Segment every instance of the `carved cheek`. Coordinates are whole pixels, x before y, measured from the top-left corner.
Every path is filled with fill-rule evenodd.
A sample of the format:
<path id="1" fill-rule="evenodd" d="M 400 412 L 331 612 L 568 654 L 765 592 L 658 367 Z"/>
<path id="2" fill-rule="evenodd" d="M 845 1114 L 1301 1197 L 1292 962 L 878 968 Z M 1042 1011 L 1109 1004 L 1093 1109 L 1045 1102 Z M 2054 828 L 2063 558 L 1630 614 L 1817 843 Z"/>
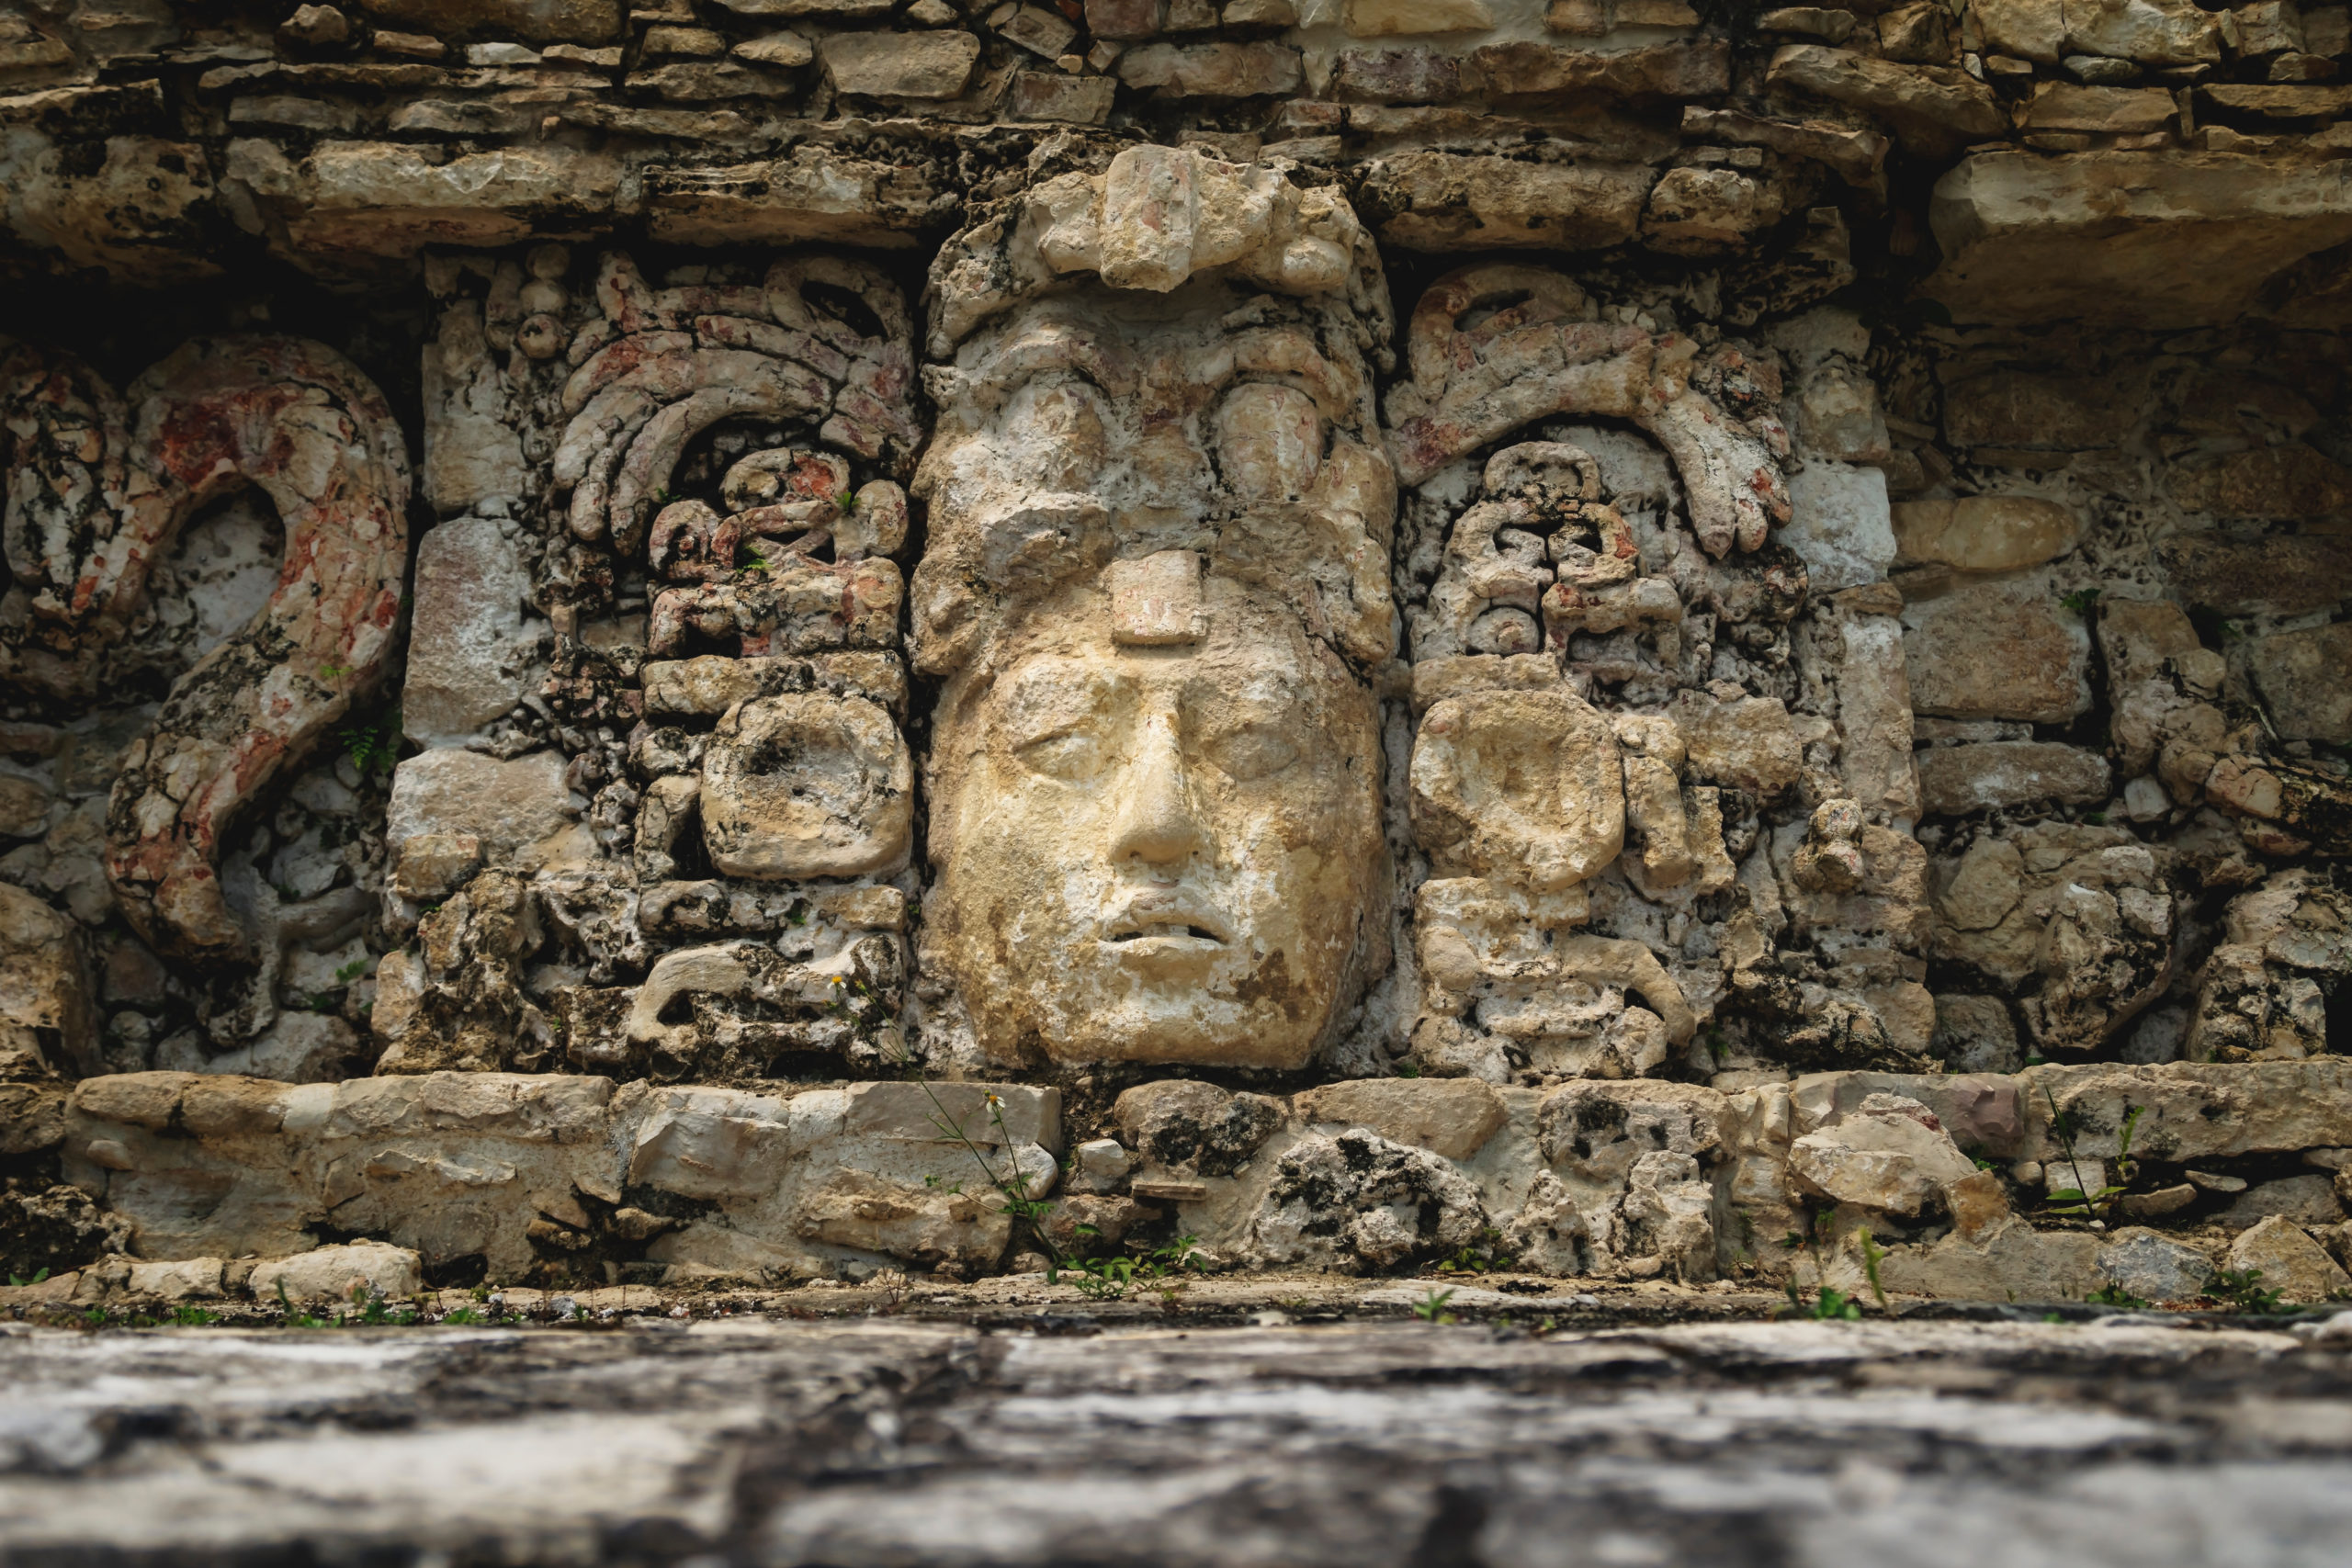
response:
<path id="1" fill-rule="evenodd" d="M 1286 500 L 1303 497 L 1313 486 L 1321 463 L 1323 438 L 1321 418 L 1311 399 L 1295 388 L 1255 383 L 1234 389 L 1216 415 L 1219 453 L 1229 485 L 1240 498 L 1255 500 Z"/>

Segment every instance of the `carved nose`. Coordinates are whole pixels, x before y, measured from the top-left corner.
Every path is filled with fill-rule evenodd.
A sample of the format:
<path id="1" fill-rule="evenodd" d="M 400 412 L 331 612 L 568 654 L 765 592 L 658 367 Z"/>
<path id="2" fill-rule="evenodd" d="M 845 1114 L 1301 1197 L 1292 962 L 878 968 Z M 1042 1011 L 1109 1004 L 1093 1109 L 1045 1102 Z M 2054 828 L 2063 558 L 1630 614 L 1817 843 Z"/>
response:
<path id="1" fill-rule="evenodd" d="M 1153 715 L 1145 727 L 1139 751 L 1125 772 L 1114 828 L 1114 856 L 1116 861 L 1136 860 L 1155 867 L 1180 866 L 1205 845 L 1206 834 L 1193 809 L 1171 715 Z"/>

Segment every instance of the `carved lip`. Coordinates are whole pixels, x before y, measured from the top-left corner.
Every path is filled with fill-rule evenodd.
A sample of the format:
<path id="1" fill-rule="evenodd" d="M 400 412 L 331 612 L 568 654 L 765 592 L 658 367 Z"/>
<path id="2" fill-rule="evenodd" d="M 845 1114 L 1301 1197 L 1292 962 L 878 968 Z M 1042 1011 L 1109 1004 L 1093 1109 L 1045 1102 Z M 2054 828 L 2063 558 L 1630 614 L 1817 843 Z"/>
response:
<path id="1" fill-rule="evenodd" d="M 1230 928 L 1224 919 L 1202 903 L 1175 889 L 1148 891 L 1133 897 L 1106 922 L 1103 940 L 1114 946 L 1144 943 L 1155 947 L 1206 948 L 1226 946 L 1232 940 Z"/>

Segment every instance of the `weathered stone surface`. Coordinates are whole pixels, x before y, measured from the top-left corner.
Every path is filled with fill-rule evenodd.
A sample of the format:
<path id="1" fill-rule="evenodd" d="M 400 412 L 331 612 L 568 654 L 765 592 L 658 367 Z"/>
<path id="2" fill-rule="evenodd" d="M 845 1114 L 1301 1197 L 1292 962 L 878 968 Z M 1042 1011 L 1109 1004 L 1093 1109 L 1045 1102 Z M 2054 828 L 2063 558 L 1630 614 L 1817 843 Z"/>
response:
<path id="1" fill-rule="evenodd" d="M 782 158 L 712 167 L 674 167 L 648 170 L 645 179 L 648 231 L 655 240 L 696 244 L 827 242 L 903 249 L 923 223 L 953 203 L 922 161 L 912 156 L 888 162 L 805 143 Z"/>
<path id="2" fill-rule="evenodd" d="M 2325 515 L 2352 505 L 2352 472 L 2308 446 L 2290 444 L 2227 454 L 2211 462 L 2175 468 L 2169 482 L 2175 499 L 2187 509 L 2209 512 L 2222 517 L 2283 520 Z"/>
<path id="3" fill-rule="evenodd" d="M 1962 718 L 2009 718 L 2064 723 L 2088 705 L 2088 637 L 2077 619 L 2060 605 L 2050 589 L 2028 581 L 1961 586 L 1934 598 L 1907 602 L 1903 612 L 1906 671 L 1917 711 Z"/>
<path id="4" fill-rule="evenodd" d="M 2022 1066 L 2014 1026 L 2006 1005 L 1996 997 L 1944 994 L 1935 997 L 1936 1026 L 1931 1049 L 1957 1073 L 2009 1073 Z"/>
<path id="5" fill-rule="evenodd" d="M 1898 502 L 1891 509 L 1896 560 L 1904 565 L 1941 564 L 1970 571 L 2007 571 L 2038 565 L 2071 552 L 2081 540 L 2083 530 L 2077 514 L 2061 503 L 2027 497 L 1977 496 L 1952 501 Z M 1979 412 L 1978 440 L 2020 434 L 2029 442 L 2052 434 L 2047 428 L 1990 432 L 1984 412 Z M 1953 390 L 1955 440 L 1962 439 L 1959 389 Z"/>
<path id="6" fill-rule="evenodd" d="M 61 146 L 37 130 L 13 129 L 0 155 L 0 193 L 8 233 L 21 245 L 51 252 L 68 268 L 98 267 L 128 281 L 153 282 L 212 275 L 220 266 L 191 244 L 215 197 L 214 170 L 203 148 L 193 143 L 142 135 L 116 135 L 96 145 Z"/>
<path id="7" fill-rule="evenodd" d="M 0 882 L 0 1052 L 17 1074 L 28 1069 L 88 1071 L 96 1069 L 98 1021 L 87 942 L 73 919 L 20 888 Z"/>
<path id="8" fill-rule="evenodd" d="M 2031 1067 L 2020 1076 L 2029 1130 L 2021 1158 L 2057 1158 L 2060 1147 L 2050 1131 L 2045 1089 L 2060 1111 L 2073 1113 L 2076 1151 L 2085 1157 L 2115 1157 L 2124 1107 L 2144 1107 L 2134 1134 L 2133 1154 L 2177 1163 L 2228 1157 L 2235 1155 L 2335 1146 L 2352 1141 L 2352 1101 L 2346 1100 L 2346 1065 L 2328 1056 L 2301 1061 L 2210 1065 L 2177 1063 L 2147 1067 L 2105 1066 Z"/>
<path id="9" fill-rule="evenodd" d="M 1615 858 L 1623 841 L 1624 806 L 1616 743 L 1607 725 L 1589 705 L 1565 693 L 1495 693 L 1442 701 L 1423 717 L 1411 771 L 1415 835 L 1431 852 L 1440 874 L 1496 876 L 1522 883 L 1539 892 L 1556 892 L 1590 878 Z"/>
<path id="10" fill-rule="evenodd" d="M 1347 0 L 1344 24 L 1351 35 L 1363 38 L 1482 31 L 1495 25 L 1495 17 L 1487 0 Z"/>
<path id="11" fill-rule="evenodd" d="M 489 856 L 528 865 L 561 858 L 566 851 L 560 840 L 576 818 L 560 753 L 544 750 L 505 762 L 471 751 L 444 749 L 427 751 L 401 762 L 396 772 L 386 826 L 386 838 L 395 848 L 421 834 L 463 833 L 478 839 Z"/>
<path id="12" fill-rule="evenodd" d="M 1431 1153 L 1390 1142 L 1361 1128 L 1331 1136 L 1310 1133 L 1283 1154 L 1250 1226 L 1250 1242 L 1256 1256 L 1275 1266 L 1331 1268 L 1346 1272 L 1378 1271 L 1448 1255 L 1476 1240 L 1486 1226 L 1487 1215 L 1476 1187 Z"/>
<path id="13" fill-rule="evenodd" d="M 1264 1096 L 1234 1093 L 1195 1081 L 1170 1080 L 1140 1086 L 1124 1092 L 1114 1105 L 1114 1115 L 1130 1145 L 1148 1163 L 1182 1175 L 1227 1176 L 1240 1168 L 1283 1122 L 1281 1104 Z"/>
<path id="14" fill-rule="evenodd" d="M 2219 1219 L 2222 1224 L 2234 1228 L 2246 1228 L 2274 1215 L 2307 1227 L 2340 1224 L 2346 1213 L 2328 1176 L 2306 1175 L 2256 1184 L 2235 1198 Z"/>
<path id="15" fill-rule="evenodd" d="M 1610 51 L 1569 49 L 1529 41 L 1488 44 L 1471 51 L 1468 62 L 1489 94 L 1510 97 L 1593 96 L 1633 98 L 1715 96 L 1729 90 L 1730 52 L 1719 39 L 1702 38 L 1681 44 Z"/>
<path id="16" fill-rule="evenodd" d="M 1815 461 L 1791 479 L 1792 516 L 1779 538 L 1806 562 L 1813 592 L 1825 594 L 1883 580 L 1897 553 L 1883 476 L 1877 468 Z"/>
<path id="17" fill-rule="evenodd" d="M 1945 259 L 1925 287 L 1961 318 L 2040 321 L 2066 318 L 2159 327 L 2185 327 L 2233 320 L 2269 279 L 2308 256 L 2352 239 L 2352 197 L 2322 168 L 2274 164 L 2245 154 L 2112 151 L 2050 157 L 2000 151 L 1966 157 L 1938 183 L 1929 218 Z"/>
<path id="18" fill-rule="evenodd" d="M 851 94 L 931 100 L 953 98 L 964 90 L 979 54 L 979 39 L 967 32 L 950 30 L 904 33 L 845 33 L 830 35 L 819 41 L 817 51 L 839 91 Z"/>
<path id="19" fill-rule="evenodd" d="M 2084 1300 L 2105 1282 L 2096 1263 L 2100 1239 L 2086 1233 L 2038 1233 L 2022 1221 L 2013 1221 L 1977 1241 L 1956 1232 L 1927 1247 L 1905 1246 L 1891 1248 L 1880 1266 L 1881 1280 L 1889 1292 L 1910 1292 L 1947 1298 L 1996 1302 L 2042 1303 Z"/>
<path id="20" fill-rule="evenodd" d="M 282 1290 L 286 1299 L 296 1303 L 324 1302 L 342 1303 L 370 1293 L 394 1302 L 414 1296 L 423 1288 L 419 1257 L 414 1251 L 367 1240 L 340 1246 L 324 1247 L 289 1258 L 262 1261 L 253 1267 L 248 1286 L 265 1299 Z"/>
<path id="21" fill-rule="evenodd" d="M 242 188 L 265 220 L 283 227 L 284 243 L 300 254 L 363 265 L 368 258 L 408 258 L 430 243 L 496 246 L 539 235 L 567 236 L 600 231 L 611 221 L 621 195 L 622 165 L 609 155 L 560 147 L 514 147 L 434 161 L 419 147 L 384 142 L 329 141 L 297 163 L 269 142 L 248 139 L 229 144 L 223 182 Z"/>
<path id="22" fill-rule="evenodd" d="M 2006 741 L 1929 748 L 1917 753 L 1922 808 L 1933 815 L 1960 815 L 1977 810 L 2004 809 L 2046 802 L 2085 804 L 2102 802 L 2109 798 L 2110 776 L 2107 760 L 2091 751 L 2050 742 Z"/>
<path id="23" fill-rule="evenodd" d="M 1075 77 L 1053 72 L 1023 71 L 1014 75 L 1012 96 L 1012 112 L 1016 118 L 1100 125 L 1107 117 L 1115 100 L 1116 79 L 1100 76 Z"/>
<path id="24" fill-rule="evenodd" d="M 1367 170 L 1364 189 L 1368 219 L 1385 239 L 1410 249 L 1430 251 L 1531 247 L 1561 250 L 1603 249 L 1635 238 L 1653 179 L 1648 170 L 1606 164 L 1541 164 L 1489 156 L 1424 151 L 1383 160 Z"/>
<path id="25" fill-rule="evenodd" d="M 1678 702 L 1675 717 L 1685 738 L 1690 767 L 1701 776 L 1768 795 L 1783 790 L 1796 780 L 1802 758 L 1785 706 L 1776 698 L 1742 697 L 1728 703 L 1699 693 L 1683 693 Z"/>
<path id="26" fill-rule="evenodd" d="M 434 528 L 420 542 L 414 573 L 413 644 L 402 693 L 401 720 L 407 736 L 427 745 L 460 739 L 511 709 L 523 694 L 537 653 L 537 639 L 524 637 L 523 602 L 530 587 L 512 546 L 496 522 L 482 518 L 462 518 Z"/>
<path id="27" fill-rule="evenodd" d="M 1294 1100 L 1295 1115 L 1305 1122 L 1338 1122 L 1366 1127 L 1390 1141 L 1423 1147 L 1453 1161 L 1471 1159 L 1505 1124 L 1509 1117 L 1501 1099 L 1490 1086 L 1474 1079 L 1363 1079 L 1308 1091 Z"/>
<path id="28" fill-rule="evenodd" d="M 423 1555 L 496 1534 L 517 1557 L 550 1558 L 576 1540 L 778 1539 L 823 1562 L 1069 1560 L 1094 1549 L 1112 1501 L 1131 1557 L 1162 1562 L 1201 1552 L 1202 1516 L 1229 1521 L 1272 1487 L 1284 1501 L 1250 1529 L 1248 1562 L 1403 1562 L 1450 1498 L 1474 1501 L 1498 1550 L 1577 1537 L 1601 1517 L 1619 1554 L 1755 1559 L 1758 1540 L 1801 1540 L 1819 1562 L 1857 1561 L 1895 1540 L 1920 1556 L 1959 1539 L 1980 1557 L 2163 1561 L 2194 1530 L 2241 1529 L 2256 1543 L 2331 1540 L 2343 1523 L 2342 1396 L 2317 1381 L 2338 1343 L 2274 1330 L 2131 1320 L 2070 1308 L 2066 1322 L 1766 1322 L 1760 1292 L 1736 1299 L 1744 1321 L 1658 1322 L 1656 1288 L 1531 1297 L 1460 1286 L 1450 1332 L 1408 1317 L 1428 1280 L 1329 1287 L 1293 1279 L 1266 1292 L 1194 1280 L 1187 1303 L 1209 1298 L 1233 1325 L 1160 1333 L 1151 1295 L 1095 1307 L 1064 1279 L 951 1312 L 978 1319 L 1097 1320 L 1105 1332 L 1023 1336 L 957 1321 L 862 1322 L 904 1283 L 798 1292 L 716 1321 L 709 1298 L 616 1287 L 565 1294 L 602 1332 L 485 1325 L 401 1336 L 232 1330 L 147 1338 L 43 1330 L 6 1339 L 5 1374 L 28 1424 L 48 1433 L 134 1432 L 100 1458 L 77 1446 L 45 1472 L 11 1477 L 5 1495 L 22 1553 L 147 1551 L 215 1563 L 322 1548 Z M 807 1413 L 842 1401 L 886 1423 L 967 1429 L 1021 1416 L 1021 1443 L 890 1450 L 772 1499 L 747 1494 L 731 1478 L 825 1459 Z M 1860 1503 L 1803 1481 L 1859 1464 L 1857 1430 L 1878 1453 L 1915 1454 L 1885 1496 Z M 964 1511 L 1043 1472 L 1071 1476 L 976 1544 Z M 1525 1466 L 1526 1428 L 1575 1427 L 1605 1410 L 1619 1438 Z M 1628 1508 L 1622 1443 L 1672 1458 L 1678 1487 Z M 1449 1467 L 1430 1465 L 1431 1383 L 1445 1387 Z M 280 1479 L 305 1458 L 342 1478 L 331 1497 Z M 1959 1422 L 1951 1395 L 1889 1394 L 1928 1377 L 1971 1384 Z M 179 1410 L 202 1437 L 146 1435 L 154 1410 Z M 508 1289 L 514 1313 L 558 1316 L 549 1293 Z M 2199 1434 L 2174 1462 L 2150 1463 L 2146 1446 Z M 1555 1320 L 1544 1336 L 1487 1327 L 1487 1318 Z M 1737 1515 L 1719 1506 L 1724 1486 L 1757 1489 Z M 2147 1413 L 2149 1386 L 2168 1392 L 2170 1420 Z M 2293 1455 L 2277 1454 L 2287 1420 L 2297 1422 Z M 674 1303 L 694 1321 L 651 1324 Z M 1263 1446 L 1272 1406 L 1284 1440 Z M 1214 1551 L 1237 1558 L 1228 1527 Z"/>
<path id="29" fill-rule="evenodd" d="M 905 855 L 911 841 L 913 761 L 889 715 L 861 698 L 811 694 L 758 698 L 742 704 L 722 719 L 704 760 L 700 820 L 713 863 L 723 874 L 762 879 L 854 875 L 887 868 Z"/>
<path id="30" fill-rule="evenodd" d="M 2220 533 L 2176 535 L 2159 543 L 2156 552 L 2180 598 L 2188 604 L 2232 615 L 2264 613 L 2293 616 L 2332 605 L 2352 595 L 2352 541 L 2335 536 L 2270 535 L 2257 538 Z"/>
<path id="31" fill-rule="evenodd" d="M 2344 677 L 2352 668 L 2352 626 L 2338 624 L 2256 640 L 2248 653 L 2254 674 L 2278 735 L 2283 739 L 2342 743 L 2352 740 L 2352 685 Z"/>
<path id="32" fill-rule="evenodd" d="M 2006 131 L 2007 118 L 1988 88 L 1959 70 L 1937 66 L 1912 66 L 1813 44 L 1782 46 L 1770 59 L 1769 80 L 1881 116 L 1906 147 L 1927 157 L 1942 156 L 1967 143 Z"/>
<path id="33" fill-rule="evenodd" d="M 2231 1270 L 2258 1270 L 2257 1287 L 2280 1292 L 2285 1301 L 2312 1303 L 2334 1299 L 2352 1291 L 2352 1279 L 2303 1229 L 2284 1217 L 2271 1216 L 2241 1234 L 2229 1249 L 2225 1261 Z"/>
<path id="34" fill-rule="evenodd" d="M 517 37 L 536 42 L 605 43 L 621 36 L 625 8 L 616 0 L 360 0 L 359 8 L 387 24 L 442 38 Z"/>
<path id="35" fill-rule="evenodd" d="M 1790 1168 L 1802 1189 L 1843 1204 L 1915 1216 L 1949 1186 L 1976 1175 L 1976 1168 L 1925 1105 L 1895 1095 L 1875 1094 L 1829 1127 L 1797 1137 L 1791 1145 Z"/>
<path id="36" fill-rule="evenodd" d="M 1202 44 L 1149 43 L 1125 50 L 1115 63 L 1119 80 L 1135 88 L 1156 89 L 1164 96 L 1224 98 L 1256 96 L 1296 91 L 1303 78 L 1299 51 L 1288 45 L 1270 42 Z"/>
<path id="37" fill-rule="evenodd" d="M 2161 130 L 2170 123 L 2177 110 L 2172 95 L 2160 88 L 2125 88 L 2074 85 L 2062 83 L 2039 83 L 2027 111 L 2025 125 L 2030 131 L 2067 131 L 2132 135 Z"/>
<path id="38" fill-rule="evenodd" d="M 1946 376 L 1944 429 L 1951 443 L 1963 447 L 2076 449 L 2117 446 L 2144 416 L 2145 381 L 2137 376 L 2093 377 L 2006 367 Z"/>
<path id="39" fill-rule="evenodd" d="M 2203 1294 L 2215 1269 L 2204 1253 L 2145 1228 L 2134 1227 L 2120 1231 L 2096 1254 L 2096 1264 L 2102 1276 L 2116 1288 L 2144 1302 L 2158 1303 L 2189 1299 Z"/>

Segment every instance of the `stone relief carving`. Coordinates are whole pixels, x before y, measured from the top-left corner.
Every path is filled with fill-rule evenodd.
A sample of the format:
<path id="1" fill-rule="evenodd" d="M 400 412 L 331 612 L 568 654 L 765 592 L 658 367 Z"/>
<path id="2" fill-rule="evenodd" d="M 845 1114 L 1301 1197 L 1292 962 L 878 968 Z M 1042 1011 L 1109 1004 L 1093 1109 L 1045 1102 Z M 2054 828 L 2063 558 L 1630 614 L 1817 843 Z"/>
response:
<path id="1" fill-rule="evenodd" d="M 407 558 L 409 471 L 404 440 L 376 387 L 343 357 L 318 343 L 277 336 L 194 341 L 149 370 L 121 395 L 73 358 L 14 345 L 0 354 L 0 416 L 13 436 L 4 536 L 11 584 L 0 607 L 0 680 L 57 699 L 90 701 L 107 681 L 108 655 L 144 609 L 147 577 L 191 513 L 211 500 L 250 484 L 274 503 L 285 532 L 285 565 L 263 610 L 179 678 L 148 731 L 125 752 L 107 813 L 104 867 L 124 913 L 141 938 L 171 955 L 200 964 L 259 964 L 273 977 L 277 955 L 223 893 L 221 843 L 265 790 L 372 691 L 396 645 Z"/>
<path id="2" fill-rule="evenodd" d="M 983 1052 L 997 1062 L 1138 1060 L 1297 1069 L 1336 1032 L 1363 984 L 1387 964 L 1389 868 L 1380 826 L 1381 762 L 1373 675 L 1395 647 L 1387 562 L 1395 490 L 1375 420 L 1370 369 L 1388 333 L 1376 260 L 1344 203 L 1273 171 L 1148 146 L 1122 152 L 1102 175 L 1065 174 L 1009 202 L 949 244 L 934 268 L 931 386 L 943 412 L 914 490 L 929 505 L 930 543 L 915 578 L 913 633 L 919 669 L 941 679 L 928 780 L 932 868 L 924 961 L 953 984 Z"/>
<path id="3" fill-rule="evenodd" d="M 552 1062 L 604 1072 L 756 1076 L 808 1055 L 873 1067 L 898 1048 L 895 1021 L 907 968 L 901 944 L 915 805 L 899 628 L 909 512 L 900 477 L 917 445 L 910 322 L 898 287 L 869 264 L 820 254 L 787 255 L 759 273 L 695 266 L 654 287 L 626 254 L 599 257 L 590 288 L 570 296 L 561 257 L 546 258 L 536 314 L 514 323 L 504 413 L 548 455 L 537 471 L 557 537 L 537 571 L 555 632 L 546 690 L 568 790 L 589 795 L 586 843 L 562 839 L 533 882 L 545 929 L 522 932 L 495 1007 L 480 995 L 479 918 L 449 905 L 421 916 L 428 941 L 398 976 L 388 1059 L 402 1067 Z M 582 962 L 573 982 L 532 986 L 524 971 L 549 947 Z M 482 889 L 480 856 L 458 855 L 447 891 Z M 437 891 L 426 875 L 402 894 L 414 904 Z M 403 867 L 431 858 L 423 838 L 404 849 Z M 468 1021 L 489 1011 L 508 1021 L 487 1034 Z M 435 927 L 451 927 L 436 958 Z"/>

